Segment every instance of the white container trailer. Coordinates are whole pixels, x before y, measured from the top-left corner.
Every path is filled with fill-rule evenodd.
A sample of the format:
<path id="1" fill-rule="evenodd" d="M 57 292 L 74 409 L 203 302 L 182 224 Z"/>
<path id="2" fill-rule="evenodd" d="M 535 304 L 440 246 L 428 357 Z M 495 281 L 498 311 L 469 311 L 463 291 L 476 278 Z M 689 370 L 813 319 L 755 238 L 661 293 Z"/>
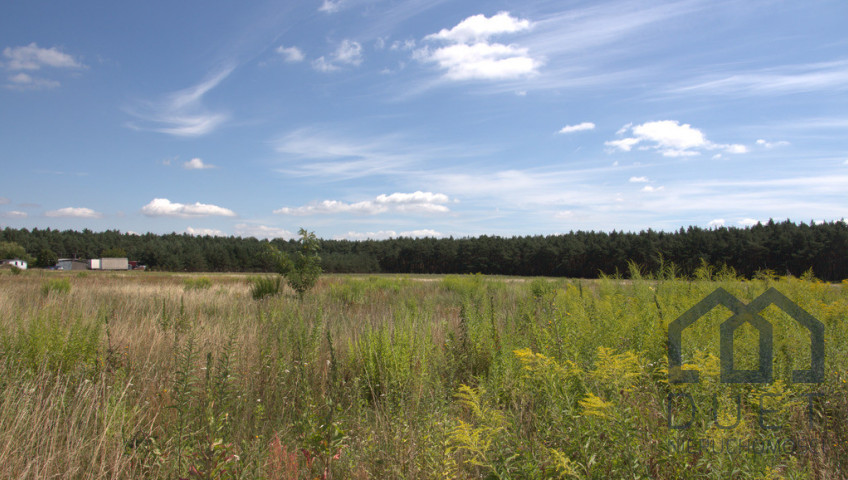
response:
<path id="1" fill-rule="evenodd" d="M 100 258 L 100 269 L 105 270 L 128 270 L 129 268 L 128 258 L 124 257 L 125 258 Z"/>
<path id="2" fill-rule="evenodd" d="M 93 270 L 97 270 L 101 269 L 101 263 L 100 259 L 91 259 L 90 262 L 90 269 Z"/>

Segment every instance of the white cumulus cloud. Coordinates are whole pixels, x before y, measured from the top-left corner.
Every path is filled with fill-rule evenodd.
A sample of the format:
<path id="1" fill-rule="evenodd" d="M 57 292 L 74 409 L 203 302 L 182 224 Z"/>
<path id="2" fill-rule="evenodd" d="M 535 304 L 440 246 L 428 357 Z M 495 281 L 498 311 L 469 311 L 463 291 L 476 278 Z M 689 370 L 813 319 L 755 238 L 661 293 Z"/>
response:
<path id="1" fill-rule="evenodd" d="M 0 217 L 1 216 L 5 218 L 27 218 L 28 214 L 25 212 L 20 211 L 16 211 L 12 210 L 14 211 L 8 211 L 0 213 Z"/>
<path id="2" fill-rule="evenodd" d="M 707 223 L 708 227 L 721 227 L 725 225 L 725 219 L 721 218 L 717 218 L 719 219 L 714 219 Z"/>
<path id="3" fill-rule="evenodd" d="M 66 207 L 57 210 L 53 210 L 45 212 L 45 216 L 53 218 L 61 217 L 84 218 L 100 218 L 104 215 L 89 208 L 81 207 Z"/>
<path id="4" fill-rule="evenodd" d="M 491 36 L 507 33 L 513 33 L 529 29 L 531 25 L 529 20 L 513 18 L 508 12 L 501 12 L 488 18 L 481 14 L 470 16 L 449 30 L 443 29 L 435 34 L 428 35 L 425 39 L 431 40 L 436 39 L 459 43 L 474 43 L 488 40 Z"/>
<path id="5" fill-rule="evenodd" d="M 56 47 L 48 48 L 39 48 L 36 43 L 32 43 L 26 46 L 12 47 L 6 47 L 3 51 L 3 55 L 6 59 L 6 67 L 11 70 L 38 70 L 43 67 L 64 68 L 81 68 L 86 67 L 72 56 L 60 51 Z"/>
<path id="6" fill-rule="evenodd" d="M 155 198 L 141 209 L 142 213 L 148 216 L 165 216 L 186 218 L 191 217 L 220 216 L 226 216 L 231 217 L 236 215 L 233 211 L 216 205 L 198 203 L 190 204 L 184 204 L 173 202 L 164 198 Z"/>
<path id="7" fill-rule="evenodd" d="M 491 42 L 490 38 L 497 35 L 516 33 L 530 29 L 532 24 L 529 20 L 512 17 L 508 12 L 501 12 L 488 18 L 481 14 L 475 15 L 467 18 L 449 30 L 443 29 L 437 33 L 426 36 L 424 40 L 441 42 L 447 45 L 433 49 L 426 47 L 414 51 L 413 57 L 421 62 L 437 64 L 444 72 L 444 77 L 450 80 L 487 80 L 512 79 L 535 74 L 542 64 L 541 60 L 530 56 L 528 49 L 517 46 Z"/>
<path id="8" fill-rule="evenodd" d="M 596 125 L 591 122 L 584 122 L 574 125 L 568 125 L 559 130 L 558 133 L 562 134 L 566 134 L 575 132 L 586 131 L 595 129 Z"/>
<path id="9" fill-rule="evenodd" d="M 756 225 L 760 223 L 758 220 L 751 218 L 744 218 L 736 222 L 740 225 L 746 227 L 750 227 Z"/>
<path id="10" fill-rule="evenodd" d="M 651 193 L 661 191 L 665 188 L 663 186 L 655 187 L 649 185 L 645 185 L 641 190 L 641 191 Z"/>
<path id="11" fill-rule="evenodd" d="M 723 146 L 725 152 L 730 153 L 739 154 L 748 153 L 749 150 L 747 146 L 739 144 L 732 144 L 730 145 Z"/>
<path id="12" fill-rule="evenodd" d="M 50 80 L 34 77 L 24 72 L 20 72 L 8 77 L 9 82 L 6 86 L 7 88 L 19 90 L 36 89 L 45 89 L 60 87 L 60 82 L 54 80 Z"/>
<path id="13" fill-rule="evenodd" d="M 275 214 L 290 215 L 302 215 L 348 213 L 366 214 L 373 215 L 387 212 L 418 213 L 446 213 L 450 210 L 445 204 L 450 201 L 449 196 L 439 193 L 417 191 L 413 193 L 394 193 L 389 195 L 381 194 L 374 199 L 354 203 L 350 203 L 334 200 L 329 200 L 298 207 L 284 207 L 273 211 Z"/>
<path id="14" fill-rule="evenodd" d="M 647 177 L 643 176 L 638 176 L 640 177 L 632 176 L 634 177 L 630 177 L 629 182 L 634 183 L 646 183 L 650 180 Z"/>
<path id="15" fill-rule="evenodd" d="M 703 133 L 687 124 L 680 125 L 677 121 L 668 121 L 662 121 L 650 122 L 632 127 L 632 131 L 636 138 L 645 141 L 652 141 L 662 148 L 668 148 L 676 150 L 686 150 L 692 148 L 704 146 L 707 142 Z"/>
<path id="16" fill-rule="evenodd" d="M 277 53 L 281 55 L 286 62 L 291 62 L 291 63 L 303 61 L 305 57 L 304 53 L 298 48 L 293 46 L 289 47 L 280 46 L 276 50 Z"/>
<path id="17" fill-rule="evenodd" d="M 623 138 L 625 139 L 614 140 L 605 142 L 605 145 L 619 149 L 623 151 L 631 151 L 632 147 L 639 143 L 641 141 L 636 138 Z"/>
<path id="18" fill-rule="evenodd" d="M 345 0 L 323 0 L 322 3 L 318 10 L 327 13 L 334 13 L 340 10 Z"/>
<path id="19" fill-rule="evenodd" d="M 631 151 L 634 146 L 640 145 L 639 149 L 659 151 L 665 157 L 682 157 L 700 155 L 702 151 L 719 149 L 727 153 L 741 154 L 749 151 L 745 145 L 737 144 L 717 144 L 709 141 L 701 130 L 674 120 L 651 121 L 635 126 L 628 124 L 616 133 L 620 135 L 631 133 L 629 137 L 605 142 L 606 146 L 623 151 Z"/>
<path id="20" fill-rule="evenodd" d="M 213 165 L 204 163 L 201 158 L 193 158 L 188 161 L 183 163 L 183 168 L 189 170 L 195 170 L 208 169 L 217 168 Z"/>
<path id="21" fill-rule="evenodd" d="M 358 66 L 363 62 L 362 47 L 360 43 L 345 38 L 339 45 L 329 60 L 324 56 L 319 57 L 312 62 L 313 69 L 323 72 L 329 72 L 339 70 L 343 65 Z"/>
<path id="22" fill-rule="evenodd" d="M 4 67 L 11 72 L 17 72 L 8 76 L 5 87 L 12 90 L 26 90 L 49 89 L 59 87 L 61 82 L 54 80 L 37 77 L 20 70 L 36 71 L 46 67 L 57 69 L 81 69 L 87 67 L 78 60 L 55 47 L 49 48 L 40 48 L 35 42 L 25 46 L 9 47 L 4 48 L 2 53 L 5 63 L 0 62 L 0 67 Z"/>

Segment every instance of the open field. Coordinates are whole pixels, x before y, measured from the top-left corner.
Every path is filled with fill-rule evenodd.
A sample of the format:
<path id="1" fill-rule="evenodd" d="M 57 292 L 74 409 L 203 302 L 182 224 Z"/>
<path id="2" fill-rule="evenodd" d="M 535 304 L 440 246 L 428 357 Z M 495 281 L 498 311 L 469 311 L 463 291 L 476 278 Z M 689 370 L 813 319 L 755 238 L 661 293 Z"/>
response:
<path id="1" fill-rule="evenodd" d="M 247 275 L 47 272 L 0 273 L 0 478 L 266 478 L 270 479 L 355 478 L 845 478 L 848 473 L 848 290 L 809 279 L 738 280 L 726 272 L 717 279 L 705 269 L 698 280 L 651 278 L 584 280 L 518 279 L 471 276 L 326 276 L 301 300 L 291 292 L 257 301 L 251 297 Z M 666 325 L 720 286 L 746 303 L 773 286 L 825 324 L 825 379 L 821 385 L 791 384 L 791 371 L 810 368 L 810 334 L 772 305 L 761 314 L 774 325 L 774 384 L 728 385 L 719 382 L 719 326 L 730 314 L 720 307 L 683 333 L 683 360 L 702 375 L 699 385 L 668 385 Z M 757 367 L 756 334 L 747 324 L 736 331 L 736 368 Z M 693 416 L 688 399 L 698 408 Z"/>

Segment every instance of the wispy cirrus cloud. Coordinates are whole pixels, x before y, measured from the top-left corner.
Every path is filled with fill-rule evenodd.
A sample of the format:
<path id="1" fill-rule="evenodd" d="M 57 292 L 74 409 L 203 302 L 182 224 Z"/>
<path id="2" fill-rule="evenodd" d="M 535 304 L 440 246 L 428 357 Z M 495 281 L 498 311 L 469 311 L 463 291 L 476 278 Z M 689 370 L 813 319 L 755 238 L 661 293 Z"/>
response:
<path id="1" fill-rule="evenodd" d="M 763 139 L 759 139 L 756 141 L 756 145 L 760 146 L 767 149 L 770 149 L 782 147 L 790 145 L 790 142 L 786 141 L 779 141 L 771 142 Z"/>
<path id="2" fill-rule="evenodd" d="M 103 214 L 92 209 L 83 207 L 66 207 L 55 210 L 52 210 L 45 212 L 45 216 L 52 218 L 66 217 L 69 218 L 102 218 Z"/>
<path id="3" fill-rule="evenodd" d="M 275 150 L 280 154 L 285 165 L 277 170 L 287 175 L 302 176 L 315 176 L 333 180 L 357 178 L 379 175 L 389 175 L 408 174 L 424 164 L 432 165 L 437 159 L 456 158 L 486 154 L 486 147 L 474 148 L 463 148 L 447 145 L 435 146 L 420 142 L 408 135 L 399 133 L 378 135 L 368 135 L 341 128 L 316 126 L 301 128 L 290 132 L 272 141 Z"/>
<path id="4" fill-rule="evenodd" d="M 134 108 L 127 109 L 128 113 L 139 119 L 141 123 L 132 122 L 127 125 L 131 128 L 158 132 L 179 137 L 199 137 L 210 133 L 219 127 L 229 118 L 228 114 L 220 112 L 211 112 L 202 104 L 203 97 L 227 78 L 233 71 L 234 67 L 228 67 L 221 70 L 197 85 L 166 95 L 162 100 L 141 102 Z"/>
<path id="5" fill-rule="evenodd" d="M 439 193 L 417 191 L 412 193 L 394 193 L 389 195 L 381 194 L 374 199 L 354 203 L 350 203 L 334 200 L 328 200 L 298 207 L 284 207 L 273 211 L 272 213 L 286 215 L 300 215 L 350 213 L 371 215 L 389 212 L 412 213 L 446 213 L 450 211 L 446 204 L 450 201 L 449 196 Z"/>
<path id="6" fill-rule="evenodd" d="M 772 95 L 821 91 L 841 91 L 848 90 L 848 59 L 840 61 L 792 65 L 756 70 L 729 72 L 725 74 L 713 75 L 696 80 L 691 84 L 669 89 L 670 93 L 681 94 L 701 93 L 723 95 Z"/>
<path id="7" fill-rule="evenodd" d="M 596 126 L 593 122 L 584 122 L 574 125 L 568 125 L 560 129 L 557 133 L 562 134 L 566 134 L 584 131 L 594 130 Z"/>
<path id="8" fill-rule="evenodd" d="M 533 15 L 530 28 L 505 34 L 514 36 L 516 44 L 510 46 L 522 50 L 512 56 L 529 58 L 534 61 L 531 68 L 529 61 L 525 60 L 524 74 L 500 77 L 497 82 L 489 82 L 482 86 L 483 91 L 493 93 L 530 89 L 592 88 L 602 85 L 626 84 L 639 79 L 649 79 L 658 74 L 649 61 L 642 65 L 634 65 L 634 61 L 654 39 L 651 32 L 663 31 L 663 26 L 678 24 L 681 18 L 698 15 L 709 4 L 696 0 L 647 3 L 636 0 L 622 0 L 606 2 L 591 2 L 581 7 L 560 9 L 556 12 Z"/>
<path id="9" fill-rule="evenodd" d="M 144 215 L 154 217 L 177 217 L 184 218 L 195 217 L 218 216 L 233 217 L 237 215 L 232 210 L 211 204 L 205 204 L 198 202 L 191 204 L 184 204 L 171 201 L 165 198 L 156 198 L 140 209 Z"/>

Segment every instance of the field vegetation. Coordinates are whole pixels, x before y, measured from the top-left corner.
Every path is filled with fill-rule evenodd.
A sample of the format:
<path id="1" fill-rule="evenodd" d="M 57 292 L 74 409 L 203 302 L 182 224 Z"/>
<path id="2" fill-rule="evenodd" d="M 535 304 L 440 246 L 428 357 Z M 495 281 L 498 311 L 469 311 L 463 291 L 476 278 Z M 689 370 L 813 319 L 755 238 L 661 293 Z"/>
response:
<path id="1" fill-rule="evenodd" d="M 680 279 L 668 264 L 651 276 L 632 264 L 627 280 L 610 277 L 593 280 L 494 278 L 477 275 L 425 277 L 385 276 L 323 276 L 314 288 L 300 295 L 276 279 L 266 295 L 248 275 L 143 273 L 0 272 L 0 478 L 395 479 L 522 478 L 799 478 L 834 479 L 848 476 L 848 326 L 848 292 L 841 286 L 816 281 L 811 273 L 802 278 L 779 278 L 765 271 L 752 280 L 740 280 L 733 271 L 702 265 L 692 278 Z M 762 313 L 774 326 L 774 384 L 726 386 L 718 381 L 719 324 L 730 315 L 720 307 L 683 333 L 685 367 L 701 372 L 698 385 L 668 385 L 666 325 L 720 286 L 746 303 L 773 286 L 826 325 L 825 382 L 817 385 L 791 384 L 791 371 L 810 368 L 810 335 L 774 306 Z M 744 326 L 737 331 L 736 368 L 757 366 L 756 334 Z M 797 448 L 794 454 L 767 446 L 790 439 Z M 739 447 L 735 452 L 720 449 L 723 440 Z M 694 442 L 715 446 L 693 449 Z"/>

